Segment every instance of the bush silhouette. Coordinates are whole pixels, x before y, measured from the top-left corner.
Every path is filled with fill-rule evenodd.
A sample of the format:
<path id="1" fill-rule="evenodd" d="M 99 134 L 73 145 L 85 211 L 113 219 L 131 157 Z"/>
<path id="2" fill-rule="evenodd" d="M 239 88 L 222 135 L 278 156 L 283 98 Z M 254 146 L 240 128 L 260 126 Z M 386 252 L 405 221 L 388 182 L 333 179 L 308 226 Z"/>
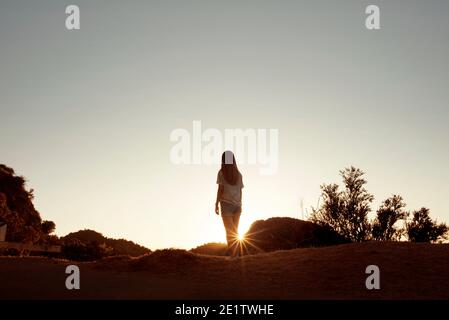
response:
<path id="1" fill-rule="evenodd" d="M 363 186 L 368 182 L 363 178 L 364 172 L 352 166 L 350 168 L 346 168 L 340 172 L 344 185 L 345 189 L 341 192 L 337 184 L 322 185 L 321 188 L 324 202 L 321 207 L 317 209 L 313 209 L 310 219 L 311 221 L 321 225 L 328 225 L 344 237 L 352 241 L 359 242 L 369 239 L 371 235 L 371 226 L 366 215 L 371 211 L 370 205 L 374 198 Z"/>
<path id="2" fill-rule="evenodd" d="M 45 222 L 44 220 L 41 226 L 43 232 L 48 235 L 54 232 L 56 227 L 55 223 L 53 221 L 49 221 L 45 220 Z"/>
<path id="3" fill-rule="evenodd" d="M 111 248 L 110 248 L 103 244 L 101 244 L 96 241 L 85 243 L 76 239 L 72 239 L 64 243 L 61 254 L 66 259 L 76 261 L 91 261 L 98 260 L 105 257 L 109 255 Z"/>
<path id="4" fill-rule="evenodd" d="M 404 211 L 405 204 L 401 196 L 397 195 L 393 195 L 393 196 L 383 201 L 380 207 L 377 211 L 377 216 L 373 223 L 372 230 L 372 235 L 374 240 L 387 241 L 400 240 L 402 236 L 405 233 L 403 228 L 397 228 L 395 225 L 398 221 L 406 219 L 408 216 L 408 212 Z"/>
<path id="5" fill-rule="evenodd" d="M 431 219 L 429 215 L 429 209 L 424 207 L 419 210 L 413 212 L 412 216 L 412 220 L 406 223 L 406 233 L 409 241 L 416 242 L 433 242 L 439 240 L 447 239 L 447 235 L 448 229 L 447 225 L 443 223 L 439 224 Z"/>
<path id="6" fill-rule="evenodd" d="M 63 243 L 62 250 L 62 257 L 72 260 L 86 261 L 97 260 L 107 256 L 127 255 L 132 256 L 140 256 L 151 252 L 152 251 L 131 241 L 120 239 L 113 239 L 105 237 L 101 233 L 87 229 L 71 233 L 60 239 Z"/>

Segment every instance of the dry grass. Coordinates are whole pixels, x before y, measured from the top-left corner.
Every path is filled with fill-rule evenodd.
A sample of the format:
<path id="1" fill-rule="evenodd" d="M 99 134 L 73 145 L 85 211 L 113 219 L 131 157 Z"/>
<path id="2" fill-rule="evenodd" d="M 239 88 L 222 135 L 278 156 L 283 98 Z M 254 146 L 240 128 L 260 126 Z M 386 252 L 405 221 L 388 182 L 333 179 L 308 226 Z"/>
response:
<path id="1" fill-rule="evenodd" d="M 90 263 L 79 264 L 81 271 L 81 290 L 77 292 L 66 290 L 64 286 L 66 261 L 54 261 L 42 258 L 0 258 L 0 282 L 2 286 L 0 298 L 32 298 L 161 299 L 249 299 L 253 298 L 272 299 L 449 299 L 449 245 L 416 244 L 408 243 L 377 243 L 373 242 L 318 248 L 308 248 L 273 252 L 232 259 L 226 257 L 201 255 L 181 250 L 161 250 L 136 258 L 121 256 Z M 365 288 L 365 267 L 371 264 L 379 265 L 381 272 L 381 290 L 370 291 Z"/>

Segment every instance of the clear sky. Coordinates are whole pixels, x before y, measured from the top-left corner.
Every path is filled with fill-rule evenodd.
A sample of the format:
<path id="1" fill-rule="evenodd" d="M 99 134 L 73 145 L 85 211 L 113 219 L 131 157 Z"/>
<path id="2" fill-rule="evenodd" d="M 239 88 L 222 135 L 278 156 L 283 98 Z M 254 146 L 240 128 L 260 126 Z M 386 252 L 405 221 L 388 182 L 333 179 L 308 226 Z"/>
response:
<path id="1" fill-rule="evenodd" d="M 170 133 L 175 128 L 191 129 L 193 120 L 201 120 L 204 128 L 279 128 L 279 170 L 275 175 L 261 176 L 257 166 L 240 166 L 244 181 L 242 231 L 254 220 L 277 216 L 301 217 L 300 200 L 307 207 L 316 204 L 322 183 L 341 182 L 337 171 L 352 164 L 367 171 L 368 189 L 376 198 L 373 208 L 393 193 L 402 194 L 410 210 L 428 206 L 434 219 L 449 222 L 449 146 L 449 1 L 359 1 L 98 1 L 44 1 L 0 0 L 0 161 L 28 179 L 28 187 L 35 189 L 35 204 L 44 219 L 56 221 L 58 236 L 88 227 L 111 237 L 123 237 L 153 248 L 170 247 L 189 248 L 210 241 L 224 241 L 224 231 L 220 218 L 214 214 L 217 165 L 174 165 L 169 161 Z M 365 28 L 365 7 L 369 4 L 380 5 L 382 30 L 370 31 Z M 65 6 L 77 4 L 81 11 L 81 30 L 65 30 Z"/>

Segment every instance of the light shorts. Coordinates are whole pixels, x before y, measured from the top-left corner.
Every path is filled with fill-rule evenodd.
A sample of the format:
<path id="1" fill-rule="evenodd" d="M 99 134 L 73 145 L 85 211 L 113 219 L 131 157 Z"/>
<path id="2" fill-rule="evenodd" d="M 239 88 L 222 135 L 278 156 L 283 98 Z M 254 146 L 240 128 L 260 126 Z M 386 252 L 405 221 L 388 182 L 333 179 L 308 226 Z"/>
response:
<path id="1" fill-rule="evenodd" d="M 242 210 L 241 206 L 232 204 L 227 202 L 221 201 L 220 200 L 221 214 L 223 216 L 233 216 L 239 214 L 241 214 Z"/>

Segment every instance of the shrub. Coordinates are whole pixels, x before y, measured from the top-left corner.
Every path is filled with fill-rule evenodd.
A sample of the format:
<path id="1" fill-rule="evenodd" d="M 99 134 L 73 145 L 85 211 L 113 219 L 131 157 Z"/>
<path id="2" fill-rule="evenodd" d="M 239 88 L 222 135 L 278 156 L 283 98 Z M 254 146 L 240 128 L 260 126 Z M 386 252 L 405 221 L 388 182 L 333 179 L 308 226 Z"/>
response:
<path id="1" fill-rule="evenodd" d="M 400 240 L 405 231 L 401 228 L 398 228 L 394 225 L 399 221 L 407 218 L 408 214 L 404 209 L 406 205 L 403 200 L 401 196 L 397 195 L 393 195 L 393 196 L 383 201 L 380 207 L 377 211 L 377 216 L 373 223 L 372 232 L 373 239 L 377 240 L 384 241 Z"/>
<path id="2" fill-rule="evenodd" d="M 447 225 L 443 223 L 439 224 L 431 219 L 429 215 L 429 209 L 424 207 L 419 210 L 413 212 L 412 220 L 406 223 L 406 233 L 409 241 L 416 242 L 433 242 L 439 240 L 447 239 L 447 235 L 448 229 Z"/>
<path id="3" fill-rule="evenodd" d="M 47 235 L 49 235 L 55 231 L 56 226 L 54 222 L 52 221 L 44 220 L 41 226 L 43 232 Z"/>
<path id="4" fill-rule="evenodd" d="M 65 259 L 77 261 L 91 261 L 98 260 L 109 255 L 110 249 L 105 245 L 99 243 L 95 241 L 87 243 L 84 243 L 76 239 L 65 242 L 62 248 L 61 254 Z"/>
<path id="5" fill-rule="evenodd" d="M 368 240 L 371 234 L 371 226 L 366 215 L 371 211 L 370 205 L 374 198 L 363 186 L 368 182 L 363 178 L 364 172 L 354 167 L 346 168 L 340 172 L 345 188 L 343 191 L 339 191 L 339 187 L 335 184 L 323 185 L 321 187 L 324 202 L 319 209 L 314 209 L 310 218 L 311 221 L 322 225 L 327 225 L 344 237 L 353 241 L 358 242 Z"/>

